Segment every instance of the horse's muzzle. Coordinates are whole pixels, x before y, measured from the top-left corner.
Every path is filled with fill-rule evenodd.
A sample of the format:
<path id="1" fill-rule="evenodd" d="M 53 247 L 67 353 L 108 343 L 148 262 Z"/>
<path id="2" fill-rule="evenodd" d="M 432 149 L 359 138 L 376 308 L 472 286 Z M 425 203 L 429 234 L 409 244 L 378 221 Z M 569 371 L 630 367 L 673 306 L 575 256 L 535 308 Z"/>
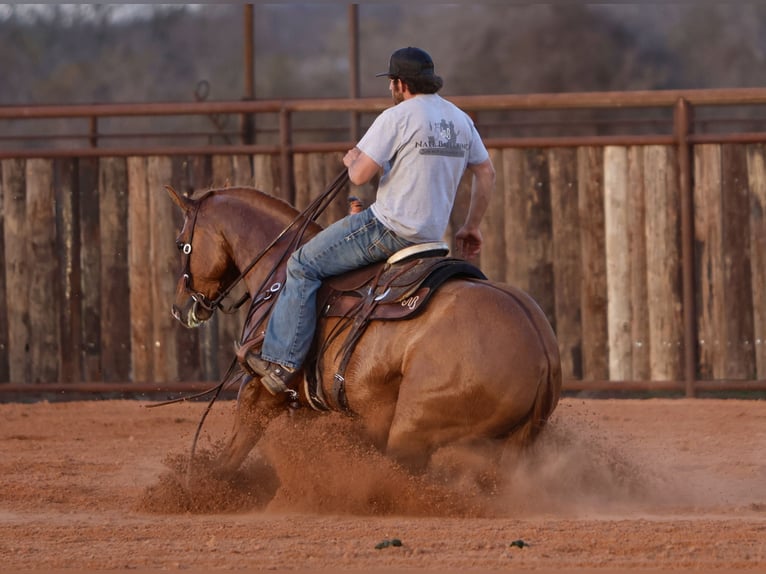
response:
<path id="1" fill-rule="evenodd" d="M 213 313 L 203 307 L 197 302 L 190 298 L 189 302 L 183 309 L 174 304 L 172 306 L 171 315 L 187 328 L 194 328 L 198 327 L 206 321 L 210 319 Z"/>

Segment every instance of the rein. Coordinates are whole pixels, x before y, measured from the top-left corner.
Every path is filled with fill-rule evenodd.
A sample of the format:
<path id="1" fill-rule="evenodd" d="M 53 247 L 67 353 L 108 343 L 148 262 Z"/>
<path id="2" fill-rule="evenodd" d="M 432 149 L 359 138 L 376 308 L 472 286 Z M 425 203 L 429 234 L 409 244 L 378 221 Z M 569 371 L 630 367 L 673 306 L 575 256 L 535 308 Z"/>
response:
<path id="1" fill-rule="evenodd" d="M 229 296 L 231 292 L 246 276 L 271 248 L 275 246 L 297 223 L 302 221 L 295 238 L 290 244 L 277 265 L 281 263 L 287 253 L 295 249 L 300 241 L 309 223 L 315 221 L 334 199 L 338 193 L 348 183 L 348 172 L 345 168 L 327 188 L 301 212 L 264 248 L 255 257 L 226 288 L 211 300 L 201 293 L 193 290 L 190 265 L 194 232 L 197 218 L 202 202 L 210 196 L 215 194 L 215 190 L 209 192 L 200 199 L 193 214 L 190 234 L 188 242 L 177 245 L 186 257 L 183 276 L 185 289 L 191 298 L 199 305 L 212 314 L 217 308 L 226 313 L 233 313 L 247 301 L 250 296 L 247 292 L 235 303 L 227 308 L 223 307 L 223 301 Z M 279 290 L 281 285 L 274 289 L 275 285 L 270 289 L 272 293 Z M 266 279 L 276 270 L 276 266 Z"/>

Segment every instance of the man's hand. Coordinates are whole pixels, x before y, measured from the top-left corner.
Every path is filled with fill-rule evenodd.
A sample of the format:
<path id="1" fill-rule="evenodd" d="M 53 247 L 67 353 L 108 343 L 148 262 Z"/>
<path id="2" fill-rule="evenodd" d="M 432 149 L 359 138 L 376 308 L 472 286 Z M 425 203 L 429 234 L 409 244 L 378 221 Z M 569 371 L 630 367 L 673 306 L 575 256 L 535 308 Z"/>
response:
<path id="1" fill-rule="evenodd" d="M 480 252 L 483 239 L 481 232 L 478 228 L 471 228 L 464 226 L 456 233 L 456 246 L 459 255 L 466 259 L 470 259 L 476 257 Z"/>
<path id="2" fill-rule="evenodd" d="M 355 147 L 349 150 L 348 150 L 343 159 L 343 163 L 347 168 L 352 166 L 351 165 L 355 162 L 359 156 L 361 152 L 358 148 Z"/>

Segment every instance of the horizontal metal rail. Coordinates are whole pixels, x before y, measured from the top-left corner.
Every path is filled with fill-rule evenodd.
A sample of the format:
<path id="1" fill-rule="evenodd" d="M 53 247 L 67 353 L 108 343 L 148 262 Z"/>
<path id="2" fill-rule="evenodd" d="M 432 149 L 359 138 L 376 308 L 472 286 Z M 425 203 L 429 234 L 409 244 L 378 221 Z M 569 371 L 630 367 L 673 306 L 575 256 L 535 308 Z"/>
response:
<path id="1" fill-rule="evenodd" d="M 391 105 L 390 98 L 329 98 L 325 99 L 298 99 L 180 102 L 57 105 L 22 105 L 0 106 L 0 120 L 34 120 L 58 118 L 85 118 L 91 120 L 91 133 L 81 135 L 90 142 L 87 147 L 69 148 L 49 147 L 0 150 L 0 158 L 25 157 L 83 157 L 211 153 L 234 154 L 279 153 L 284 156 L 294 153 L 321 151 L 344 151 L 354 144 L 349 131 L 349 141 L 322 143 L 296 143 L 294 135 L 307 130 L 314 131 L 325 128 L 300 127 L 293 125 L 291 117 L 294 113 L 311 112 L 331 112 L 378 113 Z M 153 116 L 211 115 L 224 114 L 279 114 L 278 126 L 268 127 L 268 133 L 278 135 L 280 141 L 276 146 L 238 143 L 227 144 L 115 146 L 98 149 L 97 143 L 103 139 L 132 138 L 133 134 L 99 134 L 96 127 L 98 118 Z M 449 99 L 469 112 L 515 110 L 537 111 L 579 109 L 622 109 L 665 108 L 670 111 L 682 100 L 689 106 L 721 106 L 766 104 L 766 88 L 742 88 L 738 89 L 560 93 L 554 94 L 521 94 L 454 96 Z M 647 127 L 670 127 L 669 132 L 649 134 L 538 136 L 486 138 L 488 145 L 498 147 L 554 147 L 588 145 L 665 145 L 679 143 L 672 119 L 662 120 L 647 118 Z M 766 142 L 766 133 L 735 133 L 695 134 L 692 127 L 686 139 L 686 143 L 729 142 Z M 603 126 L 638 125 L 632 120 L 593 118 L 591 124 L 596 127 Z M 550 127 L 550 121 L 528 122 L 527 127 L 544 125 Z M 700 123 L 708 124 L 717 119 L 704 119 Z M 3 135 L 3 141 L 8 141 L 14 135 Z M 16 136 L 29 141 L 30 135 Z M 560 125 L 569 125 L 565 118 Z M 170 133 L 159 137 L 177 135 Z"/>
<path id="2" fill-rule="evenodd" d="M 26 384 L 10 383 L 0 384 L 0 395 L 70 394 L 111 394 L 198 393 L 212 388 L 218 383 L 207 381 L 173 383 L 127 382 L 103 383 L 48 383 Z M 621 381 L 599 380 L 565 380 L 562 387 L 563 392 L 597 392 L 624 393 L 639 392 L 643 393 L 660 392 L 670 392 L 685 393 L 687 385 L 687 381 L 663 381 L 641 380 Z M 766 392 L 766 380 L 699 380 L 693 382 L 694 392 Z"/>
<path id="3" fill-rule="evenodd" d="M 130 103 L 58 105 L 22 105 L 0 106 L 0 119 L 152 116 L 267 113 L 290 112 L 350 111 L 376 113 L 392 105 L 390 98 L 373 98 L 277 99 L 272 100 Z M 694 106 L 766 105 L 766 88 L 739 88 L 734 89 L 684 90 L 658 90 L 619 92 L 582 92 L 543 94 L 517 94 L 448 96 L 449 100 L 466 110 L 535 110 L 602 108 L 644 108 L 673 107 L 680 98 Z"/>
<path id="4" fill-rule="evenodd" d="M 236 155 L 327 152 L 346 151 L 357 142 L 346 141 L 344 142 L 317 142 L 285 146 L 256 144 L 251 145 L 237 144 L 221 144 L 190 146 L 161 146 L 82 148 L 33 148 L 21 150 L 0 150 L 0 159 L 23 157 L 48 158 L 89 157 L 121 157 L 175 155 L 203 155 L 207 154 Z M 509 138 L 485 138 L 484 142 L 489 148 L 516 147 L 537 147 L 541 148 L 583 146 L 628 145 L 670 145 L 676 142 L 672 135 L 635 135 L 631 136 L 588 136 Z M 761 134 L 762 138 L 766 139 L 766 134 Z"/>

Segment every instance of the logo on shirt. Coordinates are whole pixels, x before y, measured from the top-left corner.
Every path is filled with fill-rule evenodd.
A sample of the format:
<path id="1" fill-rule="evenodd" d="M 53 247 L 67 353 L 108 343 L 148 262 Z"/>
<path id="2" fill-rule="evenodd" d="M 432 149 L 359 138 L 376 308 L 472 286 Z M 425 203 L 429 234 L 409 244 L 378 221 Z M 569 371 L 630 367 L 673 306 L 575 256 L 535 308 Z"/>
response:
<path id="1" fill-rule="evenodd" d="M 459 143 L 457 140 L 459 133 L 455 128 L 453 122 L 443 119 L 437 123 L 430 123 L 429 126 L 431 133 L 426 140 L 415 142 L 415 146 L 419 149 L 419 153 L 425 155 L 433 155 L 451 157 L 464 157 L 468 148 L 468 143 Z"/>

